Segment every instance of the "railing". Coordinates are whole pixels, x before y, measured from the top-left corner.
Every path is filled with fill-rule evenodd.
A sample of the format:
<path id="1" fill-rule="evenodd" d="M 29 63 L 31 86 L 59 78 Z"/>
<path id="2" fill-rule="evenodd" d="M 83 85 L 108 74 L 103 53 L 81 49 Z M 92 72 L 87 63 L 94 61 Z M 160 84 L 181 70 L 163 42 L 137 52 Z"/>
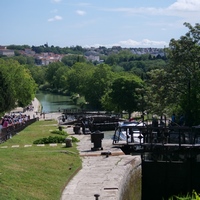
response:
<path id="1" fill-rule="evenodd" d="M 187 145 L 195 145 L 200 144 L 200 127 L 191 127 L 179 126 L 163 127 L 141 126 L 139 127 L 135 126 L 134 129 L 138 129 L 135 131 L 130 132 L 130 130 L 134 128 L 132 127 L 134 126 L 123 126 L 115 130 L 113 140 L 113 144 L 114 144 L 135 145 L 132 143 L 138 144 L 143 146 L 146 145 L 152 145 L 150 146 L 160 145 L 173 144 L 177 146 L 178 145 L 179 147 Z M 122 141 L 120 140 L 120 136 L 122 136 L 122 128 L 124 131 L 124 140 Z M 134 142 L 137 141 L 136 143 Z"/>
<path id="2" fill-rule="evenodd" d="M 2 128 L 0 134 L 0 143 L 2 143 L 6 141 L 15 135 L 19 132 L 21 131 L 28 126 L 37 121 L 38 121 L 38 118 L 34 118 L 29 120 L 28 120 L 24 123 L 14 124 L 16 125 L 9 126 L 6 128 Z"/>

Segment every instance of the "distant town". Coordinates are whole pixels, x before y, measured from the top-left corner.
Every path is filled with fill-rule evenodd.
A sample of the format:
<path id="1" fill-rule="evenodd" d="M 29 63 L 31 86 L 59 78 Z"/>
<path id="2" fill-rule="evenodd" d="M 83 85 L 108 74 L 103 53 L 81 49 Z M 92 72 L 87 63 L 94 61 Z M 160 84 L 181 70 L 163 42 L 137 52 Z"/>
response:
<path id="1" fill-rule="evenodd" d="M 0 57 L 12 57 L 18 55 L 26 56 L 30 56 L 34 58 L 37 65 L 47 65 L 53 62 L 61 61 L 63 57 L 69 55 L 78 54 L 85 57 L 88 61 L 100 63 L 104 61 L 100 58 L 103 56 L 107 56 L 111 54 L 116 54 L 123 50 L 125 51 L 126 50 L 131 52 L 136 55 L 148 54 L 152 56 L 153 57 L 157 57 L 158 55 L 161 57 L 165 56 L 164 52 L 164 48 L 123 48 L 119 46 L 114 46 L 110 48 L 102 47 L 94 48 L 96 47 L 85 48 L 79 47 L 81 46 L 62 48 L 53 46 L 49 47 L 48 44 L 47 44 L 40 46 L 36 47 L 36 46 L 29 47 L 28 45 L 24 45 L 20 46 L 19 45 L 1 46 L 0 44 Z"/>

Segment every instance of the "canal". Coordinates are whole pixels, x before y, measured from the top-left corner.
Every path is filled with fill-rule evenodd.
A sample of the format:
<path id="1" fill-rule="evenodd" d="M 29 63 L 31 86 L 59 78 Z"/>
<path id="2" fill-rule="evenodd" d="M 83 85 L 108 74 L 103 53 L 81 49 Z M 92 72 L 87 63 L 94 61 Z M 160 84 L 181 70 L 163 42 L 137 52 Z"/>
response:
<path id="1" fill-rule="evenodd" d="M 69 96 L 54 94 L 47 92 L 40 91 L 36 93 L 36 98 L 38 99 L 42 106 L 42 112 L 49 113 L 58 112 L 59 110 L 68 109 L 79 109 L 79 106 L 75 105 L 74 105 Z M 114 133 L 114 129 L 113 131 L 104 131 L 104 138 L 107 139 L 111 139 Z"/>
<path id="2" fill-rule="evenodd" d="M 42 112 L 49 113 L 53 112 L 57 112 L 60 110 L 67 109 L 71 109 L 80 108 L 76 105 L 74 105 L 69 96 L 62 95 L 39 91 L 39 92 L 36 93 L 36 98 L 38 99 L 42 106 Z"/>

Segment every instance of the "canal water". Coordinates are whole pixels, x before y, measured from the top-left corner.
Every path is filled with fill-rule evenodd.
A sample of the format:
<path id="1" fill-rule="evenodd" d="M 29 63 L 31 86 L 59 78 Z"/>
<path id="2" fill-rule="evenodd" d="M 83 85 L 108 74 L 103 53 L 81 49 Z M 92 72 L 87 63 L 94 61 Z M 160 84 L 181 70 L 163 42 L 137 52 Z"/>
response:
<path id="1" fill-rule="evenodd" d="M 36 93 L 36 97 L 39 101 L 42 106 L 42 112 L 48 113 L 57 112 L 58 112 L 60 108 L 60 110 L 67 109 L 79 109 L 79 106 L 75 105 L 74 105 L 69 96 L 54 94 L 46 92 L 44 92 L 40 91 Z M 104 137 L 105 139 L 109 139 L 112 138 L 113 134 L 114 134 L 114 130 L 112 131 L 104 131 Z"/>
<path id="2" fill-rule="evenodd" d="M 36 94 L 36 98 L 38 99 L 42 106 L 42 112 L 49 113 L 54 112 L 58 112 L 59 110 L 68 109 L 75 109 L 80 108 L 76 105 L 74 105 L 69 96 L 54 94 L 46 92 L 41 92 L 41 91 L 37 93 Z"/>

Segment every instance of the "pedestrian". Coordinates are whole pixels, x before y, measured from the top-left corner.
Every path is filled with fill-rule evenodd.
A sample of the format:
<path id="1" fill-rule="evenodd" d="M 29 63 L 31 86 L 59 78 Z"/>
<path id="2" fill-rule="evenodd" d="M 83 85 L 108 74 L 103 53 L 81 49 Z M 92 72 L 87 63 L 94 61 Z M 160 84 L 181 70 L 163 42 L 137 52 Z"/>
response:
<path id="1" fill-rule="evenodd" d="M 84 135 L 85 133 L 85 119 L 84 117 L 81 121 L 82 131 Z"/>
<path id="2" fill-rule="evenodd" d="M 171 117 L 171 124 L 172 126 L 175 125 L 176 118 L 174 112 Z"/>

